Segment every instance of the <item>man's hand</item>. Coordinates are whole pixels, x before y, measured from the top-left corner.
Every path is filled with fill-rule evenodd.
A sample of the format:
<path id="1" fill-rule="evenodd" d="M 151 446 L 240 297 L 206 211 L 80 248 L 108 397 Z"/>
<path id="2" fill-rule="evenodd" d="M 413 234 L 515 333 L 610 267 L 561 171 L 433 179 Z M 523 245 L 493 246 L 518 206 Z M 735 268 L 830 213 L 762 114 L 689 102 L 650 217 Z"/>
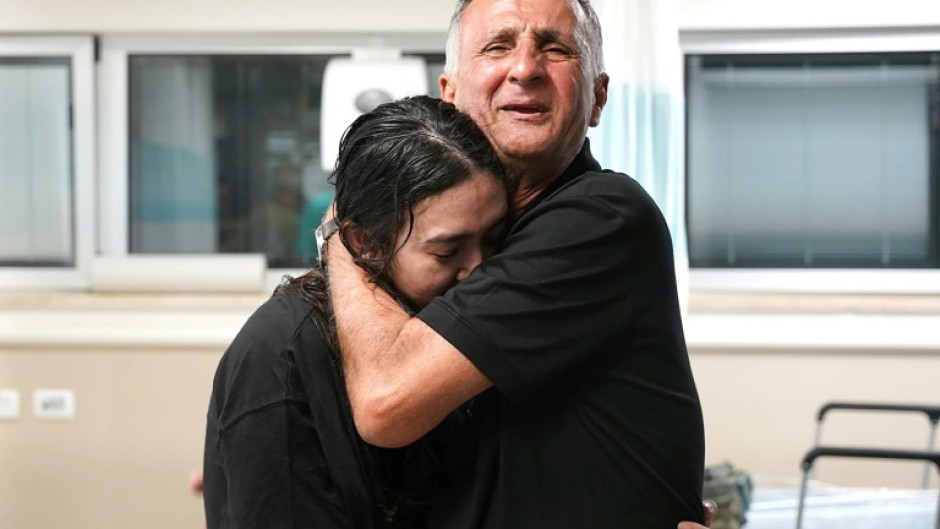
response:
<path id="1" fill-rule="evenodd" d="M 677 529 L 706 529 L 713 523 L 718 511 L 718 508 L 716 503 L 710 500 L 704 500 L 703 504 L 705 515 L 705 526 L 692 522 L 680 522 Z"/>

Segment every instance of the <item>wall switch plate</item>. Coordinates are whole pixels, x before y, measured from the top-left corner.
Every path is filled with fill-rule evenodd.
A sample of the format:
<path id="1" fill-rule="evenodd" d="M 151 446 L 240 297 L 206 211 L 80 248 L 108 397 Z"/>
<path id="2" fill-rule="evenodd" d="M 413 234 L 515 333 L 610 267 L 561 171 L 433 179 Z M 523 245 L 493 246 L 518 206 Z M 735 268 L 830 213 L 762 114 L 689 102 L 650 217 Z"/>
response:
<path id="1" fill-rule="evenodd" d="M 20 418 L 21 410 L 21 400 L 19 391 L 11 389 L 0 389 L 0 420 L 16 420 Z"/>
<path id="2" fill-rule="evenodd" d="M 34 416 L 39 419 L 56 420 L 72 420 L 75 416 L 75 394 L 73 390 L 67 389 L 36 389 L 33 394 Z"/>

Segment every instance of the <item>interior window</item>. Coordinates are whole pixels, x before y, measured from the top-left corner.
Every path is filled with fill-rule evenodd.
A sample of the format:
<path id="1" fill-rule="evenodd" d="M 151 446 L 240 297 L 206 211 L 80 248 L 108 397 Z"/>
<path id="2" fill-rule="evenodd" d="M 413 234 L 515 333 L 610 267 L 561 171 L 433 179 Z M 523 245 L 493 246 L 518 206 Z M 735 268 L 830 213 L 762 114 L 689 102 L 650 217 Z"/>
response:
<path id="1" fill-rule="evenodd" d="M 298 56 L 166 55 L 130 55 L 130 252 L 139 253 L 265 253 L 270 268 L 305 268 L 315 256 L 314 231 L 332 198 L 332 189 L 327 180 L 330 172 L 322 168 L 320 157 L 320 106 L 324 69 L 333 55 Z M 437 94 L 437 78 L 444 65 L 442 54 L 414 54 L 425 58 L 428 70 L 429 93 Z"/>
<path id="2" fill-rule="evenodd" d="M 0 58 L 0 187 L 3 191 L 0 195 L 0 265 L 22 267 L 71 267 L 75 262 L 71 94 L 71 67 L 69 57 Z"/>
<path id="3" fill-rule="evenodd" d="M 773 267 L 902 268 L 937 267 L 937 135 L 940 110 L 938 53 L 903 54 L 775 55 L 687 55 L 688 134 L 688 229 L 692 267 Z"/>

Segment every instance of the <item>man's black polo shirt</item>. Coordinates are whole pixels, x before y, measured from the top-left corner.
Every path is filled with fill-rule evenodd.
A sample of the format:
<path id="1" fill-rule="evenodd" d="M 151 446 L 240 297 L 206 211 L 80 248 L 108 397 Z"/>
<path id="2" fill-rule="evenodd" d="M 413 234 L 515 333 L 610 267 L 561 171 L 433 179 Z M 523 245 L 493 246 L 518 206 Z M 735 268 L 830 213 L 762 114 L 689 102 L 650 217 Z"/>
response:
<path id="1" fill-rule="evenodd" d="M 637 182 L 622 174 L 602 171 L 585 146 L 570 168 L 514 222 L 502 249 L 465 280 L 420 313 L 419 317 L 452 343 L 494 383 L 495 388 L 478 398 L 471 409 L 476 435 L 454 444 L 445 464 L 454 482 L 433 504 L 433 527 L 485 529 L 674 529 L 680 520 L 702 520 L 701 494 L 704 450 L 702 414 L 686 351 L 677 296 L 671 240 L 660 210 Z"/>

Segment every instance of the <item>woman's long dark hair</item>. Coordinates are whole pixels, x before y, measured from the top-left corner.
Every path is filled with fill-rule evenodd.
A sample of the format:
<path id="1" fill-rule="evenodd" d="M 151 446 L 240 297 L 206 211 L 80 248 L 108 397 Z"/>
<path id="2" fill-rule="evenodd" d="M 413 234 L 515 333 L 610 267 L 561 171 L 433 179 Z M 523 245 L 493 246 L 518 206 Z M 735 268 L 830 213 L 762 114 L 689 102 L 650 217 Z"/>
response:
<path id="1" fill-rule="evenodd" d="M 384 104 L 356 119 L 343 135 L 335 168 L 330 180 L 335 187 L 335 210 L 341 239 L 358 264 L 369 273 L 373 281 L 393 295 L 402 305 L 411 310 L 389 280 L 389 265 L 396 251 L 395 244 L 400 227 L 407 223 L 410 233 L 414 220 L 414 209 L 417 204 L 465 181 L 475 172 L 484 171 L 508 186 L 506 173 L 489 141 L 473 121 L 449 103 L 425 96 L 415 96 Z M 287 280 L 278 288 L 278 292 L 299 295 L 319 309 L 322 314 L 332 316 L 325 273 L 320 265 L 301 276 Z"/>
<path id="2" fill-rule="evenodd" d="M 388 272 L 400 228 L 407 225 L 409 236 L 414 222 L 414 209 L 421 201 L 445 191 L 469 179 L 475 172 L 484 171 L 508 187 L 506 173 L 486 137 L 471 119 L 452 105 L 433 98 L 418 96 L 384 104 L 356 119 L 343 136 L 331 181 L 335 186 L 335 206 L 338 235 L 357 263 L 370 274 L 372 281 L 387 290 L 406 310 L 413 311 L 390 281 Z M 413 527 L 418 525 L 428 498 L 433 492 L 434 455 L 430 440 L 423 440 L 403 450 L 370 452 L 382 461 L 387 497 L 382 507 L 387 524 L 394 527 Z M 341 365 L 326 272 L 322 262 L 304 275 L 286 279 L 276 292 L 301 297 L 313 305 L 320 314 L 317 323 L 340 372 Z"/>

